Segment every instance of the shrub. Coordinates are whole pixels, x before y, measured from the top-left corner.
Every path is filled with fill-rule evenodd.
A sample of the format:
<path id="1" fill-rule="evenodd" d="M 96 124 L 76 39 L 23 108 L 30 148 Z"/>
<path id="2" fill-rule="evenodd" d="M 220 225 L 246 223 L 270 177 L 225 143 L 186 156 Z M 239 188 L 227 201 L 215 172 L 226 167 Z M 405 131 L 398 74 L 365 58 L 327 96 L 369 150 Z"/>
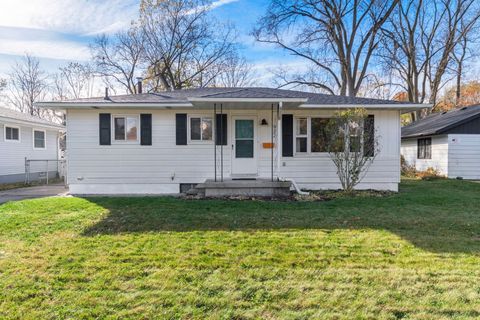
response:
<path id="1" fill-rule="evenodd" d="M 423 171 L 417 172 L 417 177 L 423 180 L 431 180 L 445 178 L 444 176 L 440 174 L 440 172 L 436 169 L 432 167 L 430 167 Z"/>
<path id="2" fill-rule="evenodd" d="M 416 178 L 417 176 L 417 171 L 414 165 L 409 165 L 406 161 L 403 155 L 401 157 L 401 175 L 410 178 Z"/>

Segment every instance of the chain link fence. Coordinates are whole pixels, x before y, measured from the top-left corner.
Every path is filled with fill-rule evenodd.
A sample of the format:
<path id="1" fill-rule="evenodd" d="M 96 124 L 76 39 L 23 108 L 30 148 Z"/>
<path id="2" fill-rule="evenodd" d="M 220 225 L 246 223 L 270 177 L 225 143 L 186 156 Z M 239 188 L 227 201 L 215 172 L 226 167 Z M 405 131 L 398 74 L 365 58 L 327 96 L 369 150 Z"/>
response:
<path id="1" fill-rule="evenodd" d="M 59 180 L 63 181 L 66 185 L 67 170 L 66 169 L 66 159 L 29 159 L 25 158 L 25 183 L 28 184 L 35 182 L 48 184 L 54 181 L 56 182 Z"/>

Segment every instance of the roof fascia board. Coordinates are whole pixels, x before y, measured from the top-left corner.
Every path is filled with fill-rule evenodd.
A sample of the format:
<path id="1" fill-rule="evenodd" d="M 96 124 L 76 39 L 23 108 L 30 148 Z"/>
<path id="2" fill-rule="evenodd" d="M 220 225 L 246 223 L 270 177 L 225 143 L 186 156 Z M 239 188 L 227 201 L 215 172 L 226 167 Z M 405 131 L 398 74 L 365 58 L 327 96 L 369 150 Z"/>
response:
<path id="1" fill-rule="evenodd" d="M 38 107 L 53 109 L 73 109 L 96 108 L 109 108 L 113 109 L 118 108 L 130 108 L 134 107 L 149 108 L 162 108 L 185 107 L 193 107 L 192 103 L 137 103 L 133 102 L 123 103 L 119 103 L 111 102 L 113 103 L 100 102 L 102 103 L 94 102 L 40 102 L 35 104 Z"/>
<path id="2" fill-rule="evenodd" d="M 299 108 L 310 109 L 316 109 L 314 108 L 323 109 L 339 109 L 356 107 L 360 107 L 368 109 L 385 109 L 402 110 L 406 112 L 428 108 L 430 108 L 433 106 L 430 104 L 337 104 L 339 105 L 331 104 L 303 104 L 299 106 Z"/>
<path id="3" fill-rule="evenodd" d="M 20 125 L 25 125 L 35 127 L 40 127 L 58 130 L 60 131 L 65 130 L 64 126 L 52 124 L 52 125 L 37 122 L 31 121 L 22 120 L 14 118 L 8 117 L 0 116 L 0 121 L 7 123 L 10 123 Z"/>

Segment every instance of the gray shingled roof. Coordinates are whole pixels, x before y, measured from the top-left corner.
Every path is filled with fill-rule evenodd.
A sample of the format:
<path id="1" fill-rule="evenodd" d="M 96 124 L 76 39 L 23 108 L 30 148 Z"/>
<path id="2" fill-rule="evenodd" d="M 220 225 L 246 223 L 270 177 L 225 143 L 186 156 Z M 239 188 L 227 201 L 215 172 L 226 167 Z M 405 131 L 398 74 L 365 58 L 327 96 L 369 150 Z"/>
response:
<path id="1" fill-rule="evenodd" d="M 440 113 L 434 113 L 422 119 L 402 128 L 402 138 L 408 138 L 441 134 L 452 128 L 474 119 L 480 116 L 480 105 L 477 105 L 468 107 L 461 108 L 446 112 Z"/>
<path id="2" fill-rule="evenodd" d="M 65 127 L 57 123 L 52 122 L 24 113 L 13 110 L 8 108 L 0 107 L 0 117 L 26 122 L 28 122 L 34 124 L 44 125 L 51 126 L 59 128 L 63 128 Z"/>
<path id="3" fill-rule="evenodd" d="M 247 88 L 209 88 L 187 89 L 157 93 L 147 93 L 131 95 L 122 95 L 110 96 L 107 100 L 104 97 L 77 99 L 62 101 L 62 103 L 94 103 L 98 104 L 109 103 L 173 103 L 188 103 L 190 98 L 218 98 L 216 99 L 227 98 L 290 98 L 309 99 L 305 104 L 310 105 L 393 105 L 412 104 L 410 103 L 396 101 L 354 97 L 339 96 L 290 90 L 277 89 L 260 87 L 249 87 Z"/>

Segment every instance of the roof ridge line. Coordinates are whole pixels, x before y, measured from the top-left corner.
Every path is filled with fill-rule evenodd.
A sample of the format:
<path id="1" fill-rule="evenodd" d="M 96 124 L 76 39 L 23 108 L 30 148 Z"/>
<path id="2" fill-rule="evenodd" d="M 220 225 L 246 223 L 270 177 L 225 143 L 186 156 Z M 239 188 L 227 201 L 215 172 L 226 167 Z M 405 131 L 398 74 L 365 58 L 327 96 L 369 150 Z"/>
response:
<path id="1" fill-rule="evenodd" d="M 226 91 L 214 93 L 203 95 L 200 97 L 211 97 L 217 95 L 228 93 L 240 92 L 243 91 L 248 90 L 248 88 L 236 88 L 238 89 Z M 219 87 L 218 89 L 220 89 Z"/>
<path id="2" fill-rule="evenodd" d="M 278 90 L 282 90 L 280 89 L 272 88 L 268 88 L 264 87 L 266 88 L 248 88 L 251 90 L 257 92 L 263 93 L 272 94 L 271 92 L 267 92 L 262 90 L 263 89 Z M 284 94 L 283 96 L 277 93 L 272 93 L 275 95 L 279 97 L 280 98 L 289 98 L 288 95 Z"/>
<path id="3" fill-rule="evenodd" d="M 150 92 L 146 93 L 149 94 L 162 97 L 164 98 L 173 99 L 173 97 L 161 94 L 157 92 Z"/>

